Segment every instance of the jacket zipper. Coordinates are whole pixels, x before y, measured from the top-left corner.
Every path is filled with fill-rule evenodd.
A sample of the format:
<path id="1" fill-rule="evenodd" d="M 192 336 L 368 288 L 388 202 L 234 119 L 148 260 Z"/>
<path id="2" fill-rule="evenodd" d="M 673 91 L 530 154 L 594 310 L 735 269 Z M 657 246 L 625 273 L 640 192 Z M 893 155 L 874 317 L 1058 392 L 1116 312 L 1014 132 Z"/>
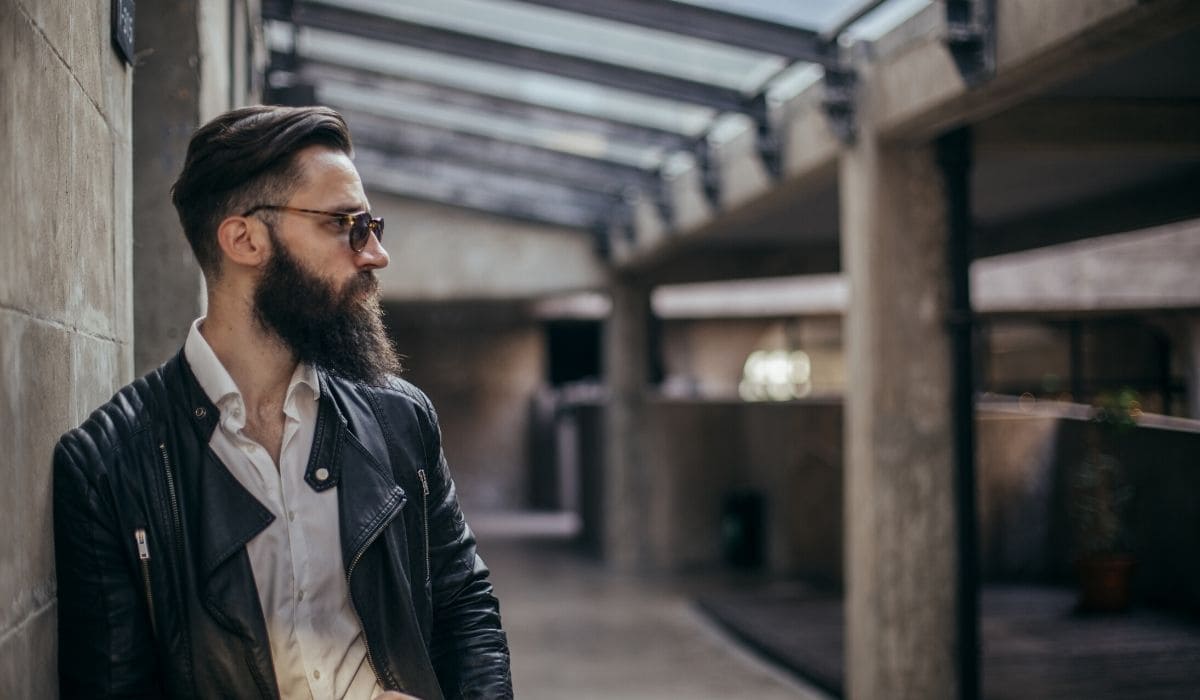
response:
<path id="1" fill-rule="evenodd" d="M 430 492 L 426 475 L 425 470 L 421 469 L 417 473 L 422 485 L 422 529 L 424 549 L 425 571 L 425 582 L 431 581 L 428 520 L 427 500 Z"/>
<path id="2" fill-rule="evenodd" d="M 183 538 L 181 521 L 177 498 L 174 478 L 170 460 L 164 443 L 160 443 L 159 449 L 162 456 L 173 523 L 175 538 L 175 545 L 177 556 L 177 561 L 181 562 L 185 561 L 183 550 Z"/>
<path id="3" fill-rule="evenodd" d="M 150 574 L 150 557 L 145 528 L 137 528 L 134 533 L 140 563 L 149 615 L 153 637 L 158 638 Z"/>

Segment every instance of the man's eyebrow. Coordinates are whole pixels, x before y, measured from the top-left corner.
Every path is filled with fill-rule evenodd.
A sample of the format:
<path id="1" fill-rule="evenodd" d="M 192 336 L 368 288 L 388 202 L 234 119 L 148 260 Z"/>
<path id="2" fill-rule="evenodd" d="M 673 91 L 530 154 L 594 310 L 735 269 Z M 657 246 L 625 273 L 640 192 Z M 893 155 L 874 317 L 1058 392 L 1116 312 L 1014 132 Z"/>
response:
<path id="1" fill-rule="evenodd" d="M 329 210 L 341 213 L 356 213 L 369 210 L 359 202 L 351 202 L 349 203 L 339 203 Z"/>

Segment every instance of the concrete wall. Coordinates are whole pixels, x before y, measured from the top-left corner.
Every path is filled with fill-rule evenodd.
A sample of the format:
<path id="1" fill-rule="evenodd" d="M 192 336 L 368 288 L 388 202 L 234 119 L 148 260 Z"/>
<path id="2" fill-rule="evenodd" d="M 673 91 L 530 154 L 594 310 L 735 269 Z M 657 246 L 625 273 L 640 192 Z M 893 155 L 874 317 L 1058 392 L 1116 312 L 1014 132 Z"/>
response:
<path id="1" fill-rule="evenodd" d="M 250 18 L 259 16 L 257 0 L 179 0 L 169 3 L 138 3 L 137 21 L 139 60 L 133 92 L 134 228 L 134 275 L 135 371 L 140 374 L 149 371 L 180 349 L 192 321 L 205 311 L 205 289 L 201 275 L 170 199 L 170 188 L 181 170 L 192 133 L 204 122 L 233 107 L 256 102 L 260 80 L 251 78 L 261 57 L 246 54 L 245 46 L 262 47 L 260 32 Z"/>
<path id="2" fill-rule="evenodd" d="M 972 267 L 972 294 L 976 310 L 986 313 L 1015 312 L 1027 313 L 1048 312 L 1081 313 L 1132 310 L 1192 309 L 1200 305 L 1200 276 L 1194 275 L 1194 261 L 1200 258 L 1200 220 L 1190 220 L 1169 225 L 977 260 Z"/>
<path id="3" fill-rule="evenodd" d="M 48 698 L 57 696 L 55 590 L 53 558 L 50 465 L 53 446 L 61 433 L 83 421 L 91 409 L 105 400 L 132 375 L 131 256 L 131 70 L 120 62 L 110 41 L 108 2 L 73 3 L 0 0 L 0 211 L 5 221 L 0 230 L 0 421 L 0 468 L 5 485 L 0 503 L 0 698 Z"/>
<path id="4" fill-rule="evenodd" d="M 648 408 L 650 442 L 647 467 L 651 474 L 651 517 L 647 534 L 655 567 L 670 569 L 706 568 L 720 564 L 722 553 L 721 525 L 724 498 L 734 490 L 748 489 L 765 495 L 765 551 L 767 568 L 776 572 L 796 573 L 831 582 L 840 581 L 842 509 L 842 416 L 840 402 L 808 401 L 789 403 L 695 402 L 664 400 L 651 402 Z"/>
<path id="5" fill-rule="evenodd" d="M 1056 415 L 1053 411 L 1023 414 L 1009 411 L 988 413 L 980 423 L 979 457 L 982 558 L 985 576 L 994 580 L 1073 582 L 1075 549 L 1070 518 L 1070 485 L 1097 430 L 1084 420 Z M 1195 611 L 1200 610 L 1200 563 L 1193 554 L 1200 548 L 1200 475 L 1196 457 L 1200 452 L 1200 433 L 1194 424 L 1176 427 L 1142 426 L 1107 447 L 1126 470 L 1133 490 L 1127 522 L 1130 547 L 1137 562 L 1134 575 L 1135 594 L 1144 601 Z"/>
<path id="6" fill-rule="evenodd" d="M 801 575 L 836 585 L 842 584 L 843 502 L 842 408 L 840 402 L 815 400 L 784 403 L 659 400 L 647 404 L 650 507 L 646 533 L 652 568 L 663 570 L 706 569 L 721 565 L 722 506 L 726 495 L 736 490 L 752 489 L 766 496 L 766 567 L 775 573 Z M 1074 414 L 1086 415 L 1084 407 L 1042 409 L 981 408 L 977 424 L 980 556 L 984 580 L 1072 584 L 1075 552 L 1069 515 L 1069 483 L 1085 454 L 1094 427 Z M 1200 611 L 1200 563 L 1193 554 L 1200 546 L 1200 470 L 1196 470 L 1200 439 L 1195 423 L 1161 418 L 1173 426 L 1143 425 L 1118 444 L 1114 454 L 1129 471 L 1134 488 L 1128 521 L 1137 563 L 1134 586 L 1141 601 Z M 594 435 L 600 426 L 600 413 L 585 405 L 571 412 L 582 434 Z M 602 490 L 596 454 L 579 454 L 584 484 Z M 598 510 L 584 508 L 584 533 L 597 531 Z M 595 438 L 585 441 L 594 450 Z"/>
<path id="7" fill-rule="evenodd" d="M 525 299 L 603 287 L 607 274 L 590 235 L 579 231 L 501 219 L 481 213 L 398 197 L 378 192 L 367 193 L 374 213 L 386 219 L 385 245 L 391 257 L 389 267 L 379 272 L 384 295 L 389 301 L 402 302 Z"/>
<path id="8" fill-rule="evenodd" d="M 445 451 L 460 491 L 460 497 L 468 513 L 477 510 L 512 510 L 526 506 L 529 498 L 531 403 L 546 374 L 545 341 L 541 326 L 511 306 L 495 305 L 467 306 L 418 306 L 388 305 L 387 321 L 408 369 L 404 377 L 426 391 L 435 404 L 441 422 Z"/>
<path id="9" fill-rule="evenodd" d="M 662 349 L 665 379 L 663 390 L 673 396 L 719 399 L 736 398 L 747 357 L 756 350 L 803 350 L 811 360 L 812 396 L 841 395 L 846 389 L 846 379 L 840 316 L 815 316 L 817 317 L 781 319 L 747 318 L 670 320 L 662 323 Z"/>

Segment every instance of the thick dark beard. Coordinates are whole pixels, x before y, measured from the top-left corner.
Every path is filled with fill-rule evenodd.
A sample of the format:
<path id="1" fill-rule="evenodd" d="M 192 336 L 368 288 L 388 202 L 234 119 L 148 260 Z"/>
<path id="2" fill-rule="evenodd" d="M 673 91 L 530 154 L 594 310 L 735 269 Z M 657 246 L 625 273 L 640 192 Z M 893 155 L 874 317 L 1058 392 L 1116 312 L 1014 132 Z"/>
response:
<path id="1" fill-rule="evenodd" d="M 399 357 L 383 323 L 377 279 L 373 272 L 363 271 L 347 282 L 339 293 L 330 282 L 305 270 L 277 237 L 272 227 L 268 226 L 273 252 L 254 293 L 253 306 L 255 317 L 263 328 L 277 337 L 295 356 L 298 361 L 310 364 L 338 377 L 376 385 L 385 385 L 388 375 L 398 374 L 402 369 Z"/>

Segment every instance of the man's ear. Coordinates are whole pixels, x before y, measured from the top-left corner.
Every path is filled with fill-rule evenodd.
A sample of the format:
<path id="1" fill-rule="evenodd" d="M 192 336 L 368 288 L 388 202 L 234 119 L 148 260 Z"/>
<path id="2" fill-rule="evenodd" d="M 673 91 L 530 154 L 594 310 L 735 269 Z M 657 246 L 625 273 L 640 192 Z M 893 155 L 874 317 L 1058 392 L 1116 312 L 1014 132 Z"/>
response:
<path id="1" fill-rule="evenodd" d="M 218 243 L 228 263 L 249 267 L 258 268 L 270 258 L 269 238 L 265 224 L 257 219 L 240 216 L 230 216 L 222 221 L 217 230 Z"/>

